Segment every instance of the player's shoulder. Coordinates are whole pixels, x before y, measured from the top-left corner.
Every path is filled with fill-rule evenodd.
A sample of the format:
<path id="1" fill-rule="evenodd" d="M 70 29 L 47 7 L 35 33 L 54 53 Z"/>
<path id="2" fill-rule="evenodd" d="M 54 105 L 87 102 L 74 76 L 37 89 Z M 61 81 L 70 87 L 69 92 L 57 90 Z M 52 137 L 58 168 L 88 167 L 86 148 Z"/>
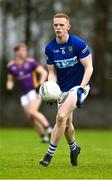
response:
<path id="1" fill-rule="evenodd" d="M 30 62 L 35 62 L 35 59 L 32 57 L 27 57 L 27 61 Z"/>
<path id="2" fill-rule="evenodd" d="M 15 60 L 11 60 L 7 63 L 7 67 L 9 67 L 15 64 Z"/>
<path id="3" fill-rule="evenodd" d="M 74 35 L 70 34 L 70 37 L 73 42 L 77 44 L 78 43 L 83 43 L 84 41 L 81 37 Z"/>
<path id="4" fill-rule="evenodd" d="M 39 66 L 40 63 L 34 58 L 32 57 L 27 57 L 27 60 L 26 61 L 30 64 L 34 66 Z"/>
<path id="5" fill-rule="evenodd" d="M 54 38 L 46 45 L 45 49 L 48 50 L 52 50 L 54 47 L 56 43 L 56 38 Z"/>
<path id="6" fill-rule="evenodd" d="M 79 51 L 80 47 L 82 49 L 86 48 L 87 50 L 88 46 L 88 45 L 86 41 L 81 38 L 77 36 L 73 36 L 72 34 L 71 39 L 71 41 L 74 48 L 75 49 L 77 50 L 75 51 Z"/>

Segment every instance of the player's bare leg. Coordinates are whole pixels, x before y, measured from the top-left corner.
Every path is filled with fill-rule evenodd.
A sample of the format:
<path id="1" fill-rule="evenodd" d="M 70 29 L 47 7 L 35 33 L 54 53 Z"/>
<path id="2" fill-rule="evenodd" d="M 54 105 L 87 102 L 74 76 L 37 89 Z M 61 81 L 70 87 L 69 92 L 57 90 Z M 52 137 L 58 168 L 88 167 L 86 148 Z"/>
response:
<path id="1" fill-rule="evenodd" d="M 28 105 L 24 106 L 23 107 L 24 111 L 27 116 L 32 122 L 33 126 L 38 134 L 39 134 L 42 139 L 43 142 L 49 142 L 49 138 L 45 135 L 45 129 L 40 121 L 36 118 L 34 117 L 36 116 L 32 116 L 33 111 L 36 111 L 36 108 L 39 108 L 39 103 L 34 102 L 36 101 L 31 101 Z M 31 112 L 32 110 L 32 114 Z"/>
<path id="2" fill-rule="evenodd" d="M 31 101 L 30 105 L 30 109 L 29 109 L 31 116 L 41 124 L 48 133 L 50 137 L 51 135 L 52 129 L 46 117 L 40 112 L 39 111 L 40 106 L 41 102 L 41 99 L 39 95 L 37 95 L 37 99 L 36 99 L 32 101 Z"/>
<path id="3" fill-rule="evenodd" d="M 71 92 L 68 96 L 67 98 L 58 111 L 56 119 L 56 124 L 53 130 L 51 137 L 51 143 L 55 144 L 57 145 L 60 139 L 64 134 L 66 126 L 67 120 L 76 107 L 76 104 L 77 98 L 75 94 Z"/>
<path id="4" fill-rule="evenodd" d="M 80 152 L 80 147 L 76 145 L 75 136 L 75 132 L 74 127 L 72 122 L 73 116 L 72 118 L 73 114 L 72 112 L 67 120 L 65 132 L 65 136 L 69 146 L 70 150 L 70 157 L 72 166 L 77 166 L 77 161 L 78 155 Z"/>
<path id="5" fill-rule="evenodd" d="M 32 117 L 31 116 L 29 112 L 29 107 L 31 106 L 26 107 L 25 105 L 24 110 L 25 114 L 27 115 L 28 119 L 30 119 L 32 124 L 35 129 L 37 133 L 37 135 L 38 133 L 41 138 L 43 143 L 44 142 L 49 142 L 49 138 L 45 135 L 45 130 L 42 125 L 42 124 Z"/>
<path id="6" fill-rule="evenodd" d="M 32 121 L 33 126 L 38 134 L 39 134 L 42 140 L 42 142 L 44 142 L 48 143 L 49 142 L 49 138 L 47 135 L 46 137 L 45 130 L 42 125 L 41 123 L 34 119 Z"/>
<path id="7" fill-rule="evenodd" d="M 67 120 L 70 116 L 72 112 L 76 109 L 77 95 L 75 95 L 72 91 L 68 96 L 67 98 L 58 111 L 56 118 L 56 123 L 55 127 L 54 127 L 51 135 L 51 139 L 47 154 L 44 157 L 40 162 L 43 166 L 48 166 L 50 162 L 52 157 L 53 157 L 55 151 L 58 143 L 59 143 L 59 141 L 64 134 L 66 127 Z M 69 128 L 69 132 L 71 127 L 73 128 L 71 125 Z M 73 135 L 72 133 L 71 136 Z"/>
<path id="8" fill-rule="evenodd" d="M 75 138 L 75 134 L 74 136 L 75 132 L 74 127 L 72 123 L 73 117 L 73 113 L 71 113 L 66 122 L 66 124 L 65 133 L 64 133 L 67 141 L 68 143 L 69 144 L 73 142 Z"/>

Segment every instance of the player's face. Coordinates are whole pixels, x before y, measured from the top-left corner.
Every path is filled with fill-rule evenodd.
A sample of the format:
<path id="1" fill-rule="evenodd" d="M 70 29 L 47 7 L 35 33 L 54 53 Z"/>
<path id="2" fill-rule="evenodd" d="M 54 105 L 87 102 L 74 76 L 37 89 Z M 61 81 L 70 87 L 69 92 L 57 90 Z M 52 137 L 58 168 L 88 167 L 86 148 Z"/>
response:
<path id="1" fill-rule="evenodd" d="M 65 18 L 54 18 L 53 23 L 54 30 L 56 35 L 56 37 L 60 37 L 65 35 L 66 33 L 67 35 L 70 28 L 70 24 L 69 21 Z"/>
<path id="2" fill-rule="evenodd" d="M 21 48 L 17 51 L 16 52 L 16 56 L 20 58 L 25 59 L 27 56 L 27 48 L 25 47 L 19 47 Z"/>

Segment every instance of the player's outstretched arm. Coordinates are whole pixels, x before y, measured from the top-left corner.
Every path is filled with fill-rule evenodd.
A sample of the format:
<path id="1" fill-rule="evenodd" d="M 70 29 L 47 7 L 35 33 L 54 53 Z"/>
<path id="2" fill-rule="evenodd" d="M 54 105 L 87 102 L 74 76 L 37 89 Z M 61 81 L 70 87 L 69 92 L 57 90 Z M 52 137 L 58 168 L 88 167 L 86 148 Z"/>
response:
<path id="1" fill-rule="evenodd" d="M 56 82 L 57 81 L 56 70 L 54 65 L 48 65 L 48 81 L 55 81 Z"/>
<path id="2" fill-rule="evenodd" d="M 92 58 L 91 54 L 86 57 L 81 59 L 80 60 L 81 64 L 84 66 L 84 70 L 85 70 L 83 78 L 81 83 L 81 87 L 84 88 L 85 88 L 85 87 L 88 83 L 90 79 L 93 72 L 93 69 Z"/>

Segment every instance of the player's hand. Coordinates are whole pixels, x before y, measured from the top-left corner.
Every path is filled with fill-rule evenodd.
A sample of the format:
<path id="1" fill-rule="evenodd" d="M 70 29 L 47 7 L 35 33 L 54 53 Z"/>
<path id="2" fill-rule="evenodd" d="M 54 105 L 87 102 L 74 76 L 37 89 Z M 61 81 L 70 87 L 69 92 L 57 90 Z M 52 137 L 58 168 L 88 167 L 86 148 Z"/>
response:
<path id="1" fill-rule="evenodd" d="M 80 86 L 77 90 L 77 104 L 76 102 L 77 108 L 80 108 L 83 103 L 82 96 L 83 92 L 84 94 L 84 89 L 81 87 Z"/>
<path id="2" fill-rule="evenodd" d="M 39 82 L 38 87 L 35 87 L 35 89 L 38 95 L 39 92 L 39 89 L 41 85 Z"/>

